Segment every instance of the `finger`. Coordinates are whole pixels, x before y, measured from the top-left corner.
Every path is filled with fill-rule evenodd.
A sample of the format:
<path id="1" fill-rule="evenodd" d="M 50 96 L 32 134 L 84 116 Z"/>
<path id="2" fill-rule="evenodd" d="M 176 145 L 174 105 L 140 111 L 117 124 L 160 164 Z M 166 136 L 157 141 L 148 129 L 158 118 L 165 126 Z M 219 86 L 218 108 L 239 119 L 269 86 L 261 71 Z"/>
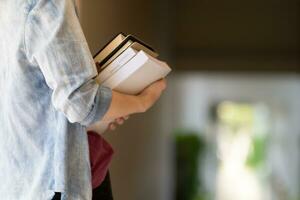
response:
<path id="1" fill-rule="evenodd" d="M 161 81 L 161 84 L 162 90 L 166 89 L 167 83 L 166 79 L 164 77 Z"/>
<path id="2" fill-rule="evenodd" d="M 162 83 L 166 83 L 166 79 L 165 78 L 162 78 L 156 82 Z"/>
<path id="3" fill-rule="evenodd" d="M 109 123 L 109 124 L 106 129 L 106 131 L 111 131 L 111 127 L 112 123 Z"/>
<path id="4" fill-rule="evenodd" d="M 114 121 L 118 124 L 121 125 L 124 123 L 124 119 L 122 118 L 118 118 Z"/>
<path id="5" fill-rule="evenodd" d="M 109 125 L 109 129 L 112 131 L 116 129 L 116 127 L 114 123 L 112 123 Z"/>

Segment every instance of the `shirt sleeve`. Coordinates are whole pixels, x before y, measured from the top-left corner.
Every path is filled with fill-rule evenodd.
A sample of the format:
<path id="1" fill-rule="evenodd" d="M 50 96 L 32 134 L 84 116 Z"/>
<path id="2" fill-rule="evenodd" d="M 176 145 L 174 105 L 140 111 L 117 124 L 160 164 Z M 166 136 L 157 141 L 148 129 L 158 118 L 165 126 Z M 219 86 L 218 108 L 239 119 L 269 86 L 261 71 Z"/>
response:
<path id="1" fill-rule="evenodd" d="M 97 70 L 81 27 L 76 12 L 75 5 L 73 0 L 36 0 L 28 14 L 27 20 L 25 25 L 24 44 L 26 53 L 29 61 L 39 67 L 43 74 L 47 85 L 53 90 L 52 95 L 52 102 L 55 108 L 63 113 L 71 123 L 77 122 L 83 125 L 89 125 L 101 119 L 107 111 L 111 103 L 112 93 L 111 89 L 100 85 L 94 79 L 97 75 Z"/>

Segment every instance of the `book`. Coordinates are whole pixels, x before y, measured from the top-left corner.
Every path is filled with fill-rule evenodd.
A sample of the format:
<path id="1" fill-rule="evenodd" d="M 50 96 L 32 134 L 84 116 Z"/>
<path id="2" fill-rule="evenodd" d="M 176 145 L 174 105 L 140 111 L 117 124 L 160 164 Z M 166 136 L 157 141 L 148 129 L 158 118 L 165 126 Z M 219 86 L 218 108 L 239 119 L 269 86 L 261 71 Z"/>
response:
<path id="1" fill-rule="evenodd" d="M 154 82 L 167 76 L 171 71 L 171 69 L 167 63 L 158 59 L 158 55 L 153 48 L 131 35 L 126 36 L 124 33 L 120 33 L 95 55 L 94 58 L 99 73 L 95 80 L 100 84 L 106 86 L 116 91 L 127 94 L 136 95 L 146 88 L 148 86 Z M 106 121 L 100 121 L 87 128 L 89 130 L 93 130 L 101 134 L 105 132 L 110 122 Z"/>
<path id="2" fill-rule="evenodd" d="M 125 34 L 121 33 L 120 33 L 117 35 L 101 49 L 94 57 L 95 62 L 98 63 L 100 62 L 112 52 L 112 50 L 116 48 L 124 39 L 126 37 Z"/>
<path id="3" fill-rule="evenodd" d="M 118 69 L 129 61 L 132 57 L 136 55 L 137 51 L 135 49 L 131 48 L 127 48 L 125 51 L 109 64 L 106 68 L 101 71 L 100 72 L 97 78 L 100 84 L 104 82 Z"/>
<path id="4" fill-rule="evenodd" d="M 96 63 L 98 72 L 100 72 L 108 65 L 117 57 L 121 54 L 129 47 L 131 47 L 137 50 L 142 50 L 154 57 L 157 57 L 158 55 L 152 47 L 146 44 L 146 43 L 139 39 L 135 36 L 131 35 L 127 35 L 127 36 L 123 33 L 121 33 L 116 36 L 99 51 L 94 57 L 95 63 Z"/>
<path id="5" fill-rule="evenodd" d="M 101 80 L 99 75 L 97 78 L 99 83 L 112 89 L 116 91 L 128 94 L 135 95 L 139 93 L 149 85 L 154 82 L 160 79 L 165 77 L 171 70 L 167 63 L 161 61 L 147 54 L 142 50 L 138 52 L 133 56 L 134 50 L 131 49 L 130 56 L 127 58 L 132 57 L 123 65 L 121 65 L 110 72 L 108 78 Z"/>
<path id="6" fill-rule="evenodd" d="M 149 49 L 138 42 L 134 42 L 130 40 L 122 46 L 116 53 L 112 55 L 108 58 L 107 57 L 106 62 L 100 63 L 97 64 L 101 67 L 98 70 L 99 73 L 103 70 L 114 61 L 117 57 L 121 55 L 129 48 L 137 50 L 142 50 L 148 54 L 154 57 L 157 57 L 158 55 L 158 54 Z"/>

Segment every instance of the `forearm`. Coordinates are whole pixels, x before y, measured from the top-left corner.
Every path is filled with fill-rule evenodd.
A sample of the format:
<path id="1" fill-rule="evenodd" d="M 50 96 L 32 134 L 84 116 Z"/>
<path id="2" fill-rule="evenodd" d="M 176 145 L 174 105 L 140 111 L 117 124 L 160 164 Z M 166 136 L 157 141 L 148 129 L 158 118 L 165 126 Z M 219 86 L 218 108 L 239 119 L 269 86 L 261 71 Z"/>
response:
<path id="1" fill-rule="evenodd" d="M 112 91 L 112 98 L 110 106 L 108 110 L 102 119 L 104 121 L 111 121 L 115 119 L 137 113 L 143 112 L 143 105 L 140 97 L 139 96 L 129 95 L 121 93 L 114 91 Z"/>

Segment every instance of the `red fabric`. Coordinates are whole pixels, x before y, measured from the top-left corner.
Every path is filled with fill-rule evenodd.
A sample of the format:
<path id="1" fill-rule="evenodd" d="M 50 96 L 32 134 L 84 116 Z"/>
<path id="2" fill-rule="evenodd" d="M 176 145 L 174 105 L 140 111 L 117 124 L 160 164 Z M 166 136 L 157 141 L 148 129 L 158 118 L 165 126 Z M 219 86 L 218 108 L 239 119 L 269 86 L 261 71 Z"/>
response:
<path id="1" fill-rule="evenodd" d="M 95 132 L 93 131 L 88 131 L 88 138 L 89 144 L 90 156 L 92 175 L 92 185 L 93 189 L 99 186 L 103 181 L 107 173 L 109 165 L 111 161 L 114 152 L 110 144 L 101 136 Z"/>

